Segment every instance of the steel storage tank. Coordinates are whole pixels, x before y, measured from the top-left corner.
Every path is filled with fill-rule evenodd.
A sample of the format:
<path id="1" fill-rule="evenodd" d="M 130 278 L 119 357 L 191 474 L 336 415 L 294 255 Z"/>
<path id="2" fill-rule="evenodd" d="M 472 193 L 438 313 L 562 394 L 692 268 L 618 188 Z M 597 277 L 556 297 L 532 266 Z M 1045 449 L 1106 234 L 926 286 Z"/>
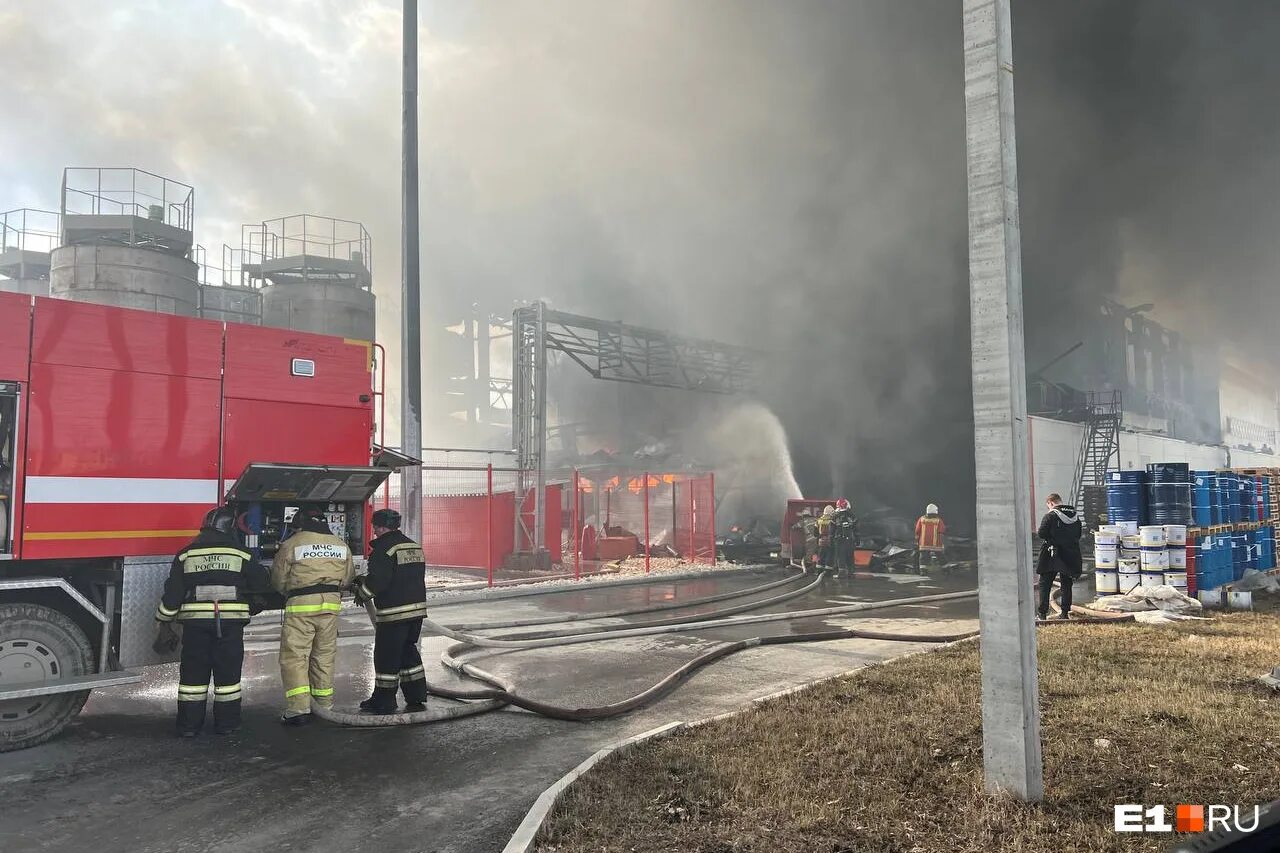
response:
<path id="1" fill-rule="evenodd" d="M 360 223 L 309 214 L 303 214 L 268 221 L 243 231 L 243 270 L 262 285 L 262 325 L 314 332 L 362 340 L 375 340 L 375 298 L 371 289 L 371 248 L 369 234 Z"/>
<path id="2" fill-rule="evenodd" d="M 187 258 L 139 248 L 105 245 L 70 245 L 57 248 L 52 254 L 50 293 L 54 297 L 111 306 L 140 309 L 192 317 L 197 316 L 200 298 L 196 264 Z"/>
<path id="3" fill-rule="evenodd" d="M 0 291 L 28 295 L 49 296 L 50 253 L 60 239 L 59 213 L 52 211 L 22 208 L 0 213 Z"/>
<path id="4" fill-rule="evenodd" d="M 260 291 L 251 287 L 233 286 L 203 285 L 200 289 L 200 300 L 199 317 L 218 321 L 260 325 L 262 320 L 262 295 Z"/>
<path id="5" fill-rule="evenodd" d="M 200 301 L 198 267 L 193 258 L 193 189 L 188 185 L 141 170 L 128 168 L 69 168 L 64 170 L 61 214 L 62 244 L 51 252 L 50 294 L 58 298 L 193 317 L 198 315 Z"/>
<path id="6" fill-rule="evenodd" d="M 49 281 L 45 279 L 21 278 L 8 278 L 0 277 L 0 292 L 4 292 L 38 296 L 48 296 L 50 291 Z"/>
<path id="7" fill-rule="evenodd" d="M 262 291 L 262 325 L 326 334 L 367 341 L 375 340 L 375 299 L 371 291 L 341 283 L 279 282 L 265 286 Z"/>

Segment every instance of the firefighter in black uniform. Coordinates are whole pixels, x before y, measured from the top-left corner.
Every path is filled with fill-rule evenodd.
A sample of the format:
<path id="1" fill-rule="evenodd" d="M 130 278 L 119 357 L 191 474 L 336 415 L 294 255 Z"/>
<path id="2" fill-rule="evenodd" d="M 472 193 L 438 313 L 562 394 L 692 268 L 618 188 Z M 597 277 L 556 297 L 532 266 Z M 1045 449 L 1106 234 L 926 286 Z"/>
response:
<path id="1" fill-rule="evenodd" d="M 175 556 L 156 615 L 161 627 L 156 646 L 171 645 L 176 638 L 173 621 L 181 622 L 183 630 L 178 691 L 177 730 L 181 737 L 195 737 L 203 726 L 211 674 L 214 685 L 214 726 L 217 734 L 231 733 L 240 727 L 241 705 L 241 672 L 243 660 L 243 630 L 251 615 L 248 592 L 269 590 L 269 572 L 238 544 L 234 532 L 235 514 L 224 506 L 207 513 L 197 538 Z"/>
<path id="2" fill-rule="evenodd" d="M 358 601 L 370 600 L 374 603 L 375 621 L 375 643 L 374 648 L 375 686 L 371 697 L 360 704 L 362 711 L 389 715 L 397 711 L 397 690 L 403 691 L 407 712 L 424 711 L 427 697 L 425 673 L 418 645 L 423 619 L 426 615 L 425 590 L 425 559 L 421 546 L 400 531 L 401 517 L 396 510 L 382 509 L 374 513 L 371 520 L 375 537 L 371 544 L 368 576 L 356 579 L 354 587 Z"/>
<path id="3" fill-rule="evenodd" d="M 835 511 L 831 517 L 831 529 L 835 558 L 835 575 L 844 572 L 852 576 L 855 566 L 855 552 L 858 542 L 858 520 L 849 501 L 845 498 L 840 498 L 835 504 Z"/>

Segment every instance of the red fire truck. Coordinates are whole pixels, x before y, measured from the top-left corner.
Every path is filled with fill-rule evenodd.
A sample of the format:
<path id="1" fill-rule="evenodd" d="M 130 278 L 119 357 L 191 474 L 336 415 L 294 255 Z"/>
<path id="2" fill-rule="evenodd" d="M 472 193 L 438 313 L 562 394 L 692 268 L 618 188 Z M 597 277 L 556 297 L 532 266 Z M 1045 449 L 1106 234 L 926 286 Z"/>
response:
<path id="1" fill-rule="evenodd" d="M 196 534 L 204 514 L 222 499 L 236 504 L 243 544 L 268 561 L 298 506 L 324 506 L 333 529 L 350 539 L 355 554 L 365 553 L 367 499 L 391 471 L 370 465 L 375 411 L 371 342 L 20 295 L 0 293 L 0 751 L 30 746 L 53 736 L 81 710 L 91 690 L 140 680 L 131 668 L 162 662 L 150 647 L 155 634 L 153 614 L 173 554 Z"/>

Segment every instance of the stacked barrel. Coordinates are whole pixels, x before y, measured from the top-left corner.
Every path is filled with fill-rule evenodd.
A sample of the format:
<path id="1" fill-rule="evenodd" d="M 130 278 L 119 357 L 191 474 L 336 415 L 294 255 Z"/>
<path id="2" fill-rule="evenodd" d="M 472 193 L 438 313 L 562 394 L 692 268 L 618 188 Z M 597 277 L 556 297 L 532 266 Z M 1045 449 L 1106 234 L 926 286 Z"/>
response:
<path id="1" fill-rule="evenodd" d="M 1276 533 L 1280 518 L 1280 469 L 1195 470 L 1192 480 L 1193 525 L 1189 531 L 1189 557 L 1194 569 L 1191 573 L 1193 590 L 1210 590 L 1240 579 L 1249 570 L 1267 571 L 1276 567 Z"/>
<path id="2" fill-rule="evenodd" d="M 1269 571 L 1276 568 L 1280 533 L 1280 468 L 1256 469 L 1191 470 L 1184 463 L 1154 463 L 1142 471 L 1117 471 L 1107 475 L 1107 523 L 1095 533 L 1095 581 L 1098 594 L 1126 593 L 1139 586 L 1170 585 L 1190 595 L 1240 580 L 1247 570 Z"/>
<path id="3" fill-rule="evenodd" d="M 1133 522 L 1120 522 L 1113 525 L 1103 525 L 1095 534 L 1095 590 L 1100 595 L 1127 593 L 1138 587 L 1152 587 L 1167 584 L 1187 593 L 1187 527 L 1183 525 L 1138 525 Z"/>

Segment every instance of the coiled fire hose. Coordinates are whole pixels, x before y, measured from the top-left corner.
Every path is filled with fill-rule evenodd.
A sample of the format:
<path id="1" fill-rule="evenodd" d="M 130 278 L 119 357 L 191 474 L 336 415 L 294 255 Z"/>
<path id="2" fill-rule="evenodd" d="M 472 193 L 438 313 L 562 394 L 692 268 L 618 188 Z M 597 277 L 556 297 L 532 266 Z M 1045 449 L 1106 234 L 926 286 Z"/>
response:
<path id="1" fill-rule="evenodd" d="M 408 712 L 385 715 L 371 715 L 343 712 L 313 704 L 313 714 L 327 721 L 347 726 L 364 727 L 378 727 L 436 722 L 469 716 L 498 709 L 507 703 L 494 697 L 492 690 L 464 691 L 429 684 L 429 691 L 432 695 L 452 700 L 467 701 L 467 704 L 433 708 L 420 712 Z M 589 614 L 593 618 L 607 618 L 617 615 L 632 615 L 664 610 L 695 607 L 728 599 L 741 597 L 776 588 L 803 578 L 806 573 L 801 574 L 755 587 L 679 603 L 624 610 L 611 611 L 607 614 Z M 776 604 L 813 590 L 823 580 L 820 574 L 814 581 L 796 591 L 709 614 L 701 614 L 698 619 Z M 487 623 L 486 628 L 514 627 L 520 624 L 544 624 L 543 620 L 517 620 L 510 623 Z M 365 607 L 372 624 L 376 624 L 375 612 L 371 603 L 366 602 Z"/>
<path id="2" fill-rule="evenodd" d="M 442 663 L 460 674 L 492 686 L 488 689 L 465 691 L 428 685 L 429 692 L 444 699 L 481 701 L 424 712 L 369 716 L 317 709 L 317 716 L 346 726 L 377 727 L 435 722 L 487 711 L 509 704 L 555 719 L 582 721 L 603 719 L 631 712 L 668 694 L 697 670 L 737 652 L 760 646 L 857 638 L 909 642 L 944 643 L 976 636 L 976 631 L 949 635 L 884 633 L 854 629 L 841 629 L 806 634 L 754 637 L 717 646 L 681 666 L 653 686 L 625 700 L 598 707 L 570 708 L 552 705 L 520 695 L 513 684 L 456 656 L 472 648 L 533 649 L 638 636 L 645 636 L 865 611 L 974 597 L 977 590 L 771 614 L 715 618 L 716 613 L 687 616 L 667 624 L 528 639 L 504 639 L 467 634 L 424 619 L 426 630 L 460 641 L 441 655 Z M 766 606 L 771 600 L 755 603 L 755 607 Z"/>

